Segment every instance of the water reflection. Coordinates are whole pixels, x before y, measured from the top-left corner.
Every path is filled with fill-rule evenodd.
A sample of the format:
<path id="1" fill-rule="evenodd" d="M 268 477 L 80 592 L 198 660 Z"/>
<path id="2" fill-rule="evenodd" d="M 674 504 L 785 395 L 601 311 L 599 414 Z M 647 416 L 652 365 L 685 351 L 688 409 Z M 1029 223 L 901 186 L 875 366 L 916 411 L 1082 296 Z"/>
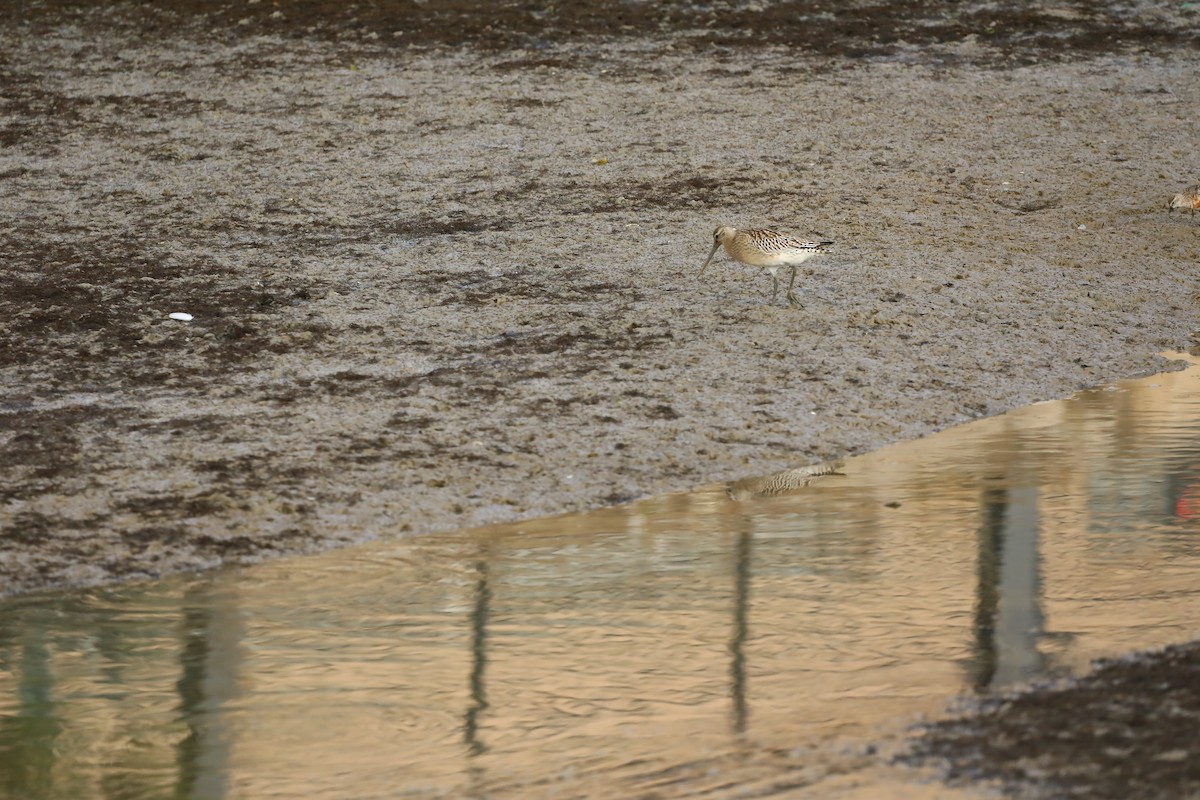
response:
<path id="1" fill-rule="evenodd" d="M 1038 648 L 1038 640 L 1044 633 L 1040 599 L 1038 539 L 1038 490 L 1036 486 L 1020 485 L 1015 486 L 992 485 L 984 487 L 982 499 L 983 521 L 978 534 L 978 573 L 975 627 L 974 657 L 969 665 L 973 686 L 978 692 L 994 684 L 1004 685 L 1028 680 L 1042 673 L 1046 665 Z"/>
<path id="2" fill-rule="evenodd" d="M 43 794 L 50 786 L 54 767 L 55 744 L 64 729 L 55 712 L 50 650 L 42 630 L 34 628 L 26 636 L 13 637 L 12 649 L 21 668 L 11 686 L 12 695 L 6 704 L 5 714 L 0 717 L 0 745 L 3 749 L 4 760 L 0 762 L 0 784 L 6 797 Z"/>
<path id="3" fill-rule="evenodd" d="M 737 733 L 745 733 L 747 722 L 747 690 L 745 649 L 749 630 L 749 598 L 751 579 L 751 556 L 752 536 L 744 531 L 737 534 L 737 553 L 734 572 L 735 576 L 733 626 L 733 634 L 730 642 L 731 662 L 731 687 L 733 730 Z"/>
<path id="4" fill-rule="evenodd" d="M 441 797 L 688 796 L 891 796 L 901 790 L 856 743 L 885 736 L 921 713 L 937 713 L 953 693 L 1083 669 L 1092 657 L 1192 638 L 1200 628 L 1200 538 L 1200 369 L 1034 407 L 818 470 L 799 470 L 581 516 L 390 542 L 337 554 L 136 586 L 12 599 L 0 605 L 0 797 L 11 798 Z"/>
<path id="5" fill-rule="evenodd" d="M 479 717 L 487 708 L 486 690 L 484 678 L 487 659 L 487 630 L 491 592 L 488 580 L 488 560 L 485 553 L 476 566 L 479 575 L 475 592 L 475 604 L 470 618 L 471 628 L 471 649 L 470 704 L 465 715 L 464 734 L 469 753 L 474 756 L 483 753 L 486 748 L 478 739 Z"/>
<path id="6" fill-rule="evenodd" d="M 802 466 L 785 470 L 762 477 L 754 477 L 735 481 L 729 484 L 726 491 L 731 500 L 749 500 L 759 497 L 767 497 L 785 495 L 808 487 L 815 481 L 822 477 L 844 474 L 838 471 L 844 466 L 843 460 Z"/>
<path id="7" fill-rule="evenodd" d="M 230 715 L 223 712 L 238 696 L 237 677 L 240 673 L 241 648 L 244 632 L 235 594 L 213 594 L 211 585 L 201 584 L 185 589 L 182 594 L 182 623 L 178 648 L 180 676 L 175 685 L 178 698 L 177 719 L 185 732 L 176 743 L 177 778 L 174 797 L 228 797 L 228 779 L 235 735 L 229 728 Z"/>

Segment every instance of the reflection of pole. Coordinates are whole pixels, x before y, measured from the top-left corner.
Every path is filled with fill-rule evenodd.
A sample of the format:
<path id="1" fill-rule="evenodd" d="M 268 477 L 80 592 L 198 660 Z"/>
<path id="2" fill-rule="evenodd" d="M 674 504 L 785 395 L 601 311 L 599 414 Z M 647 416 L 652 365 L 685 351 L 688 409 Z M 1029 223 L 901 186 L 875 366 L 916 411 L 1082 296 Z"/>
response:
<path id="1" fill-rule="evenodd" d="M 999 602 L 999 584 L 1004 542 L 1004 519 L 1008 501 L 1006 489 L 991 485 L 985 488 L 982 499 L 983 513 L 983 522 L 978 532 L 977 591 L 974 626 L 974 657 L 970 668 L 973 687 L 980 691 L 990 685 L 996 669 L 996 652 L 995 629 L 997 610 Z"/>
<path id="2" fill-rule="evenodd" d="M 179 701 L 179 712 L 188 729 L 188 735 L 176 744 L 177 782 L 175 796 L 180 797 L 192 797 L 200 771 L 199 764 L 202 745 L 202 721 L 204 694 L 203 688 L 209 644 L 207 636 L 209 614 L 206 608 L 185 601 L 182 623 L 182 646 L 180 652 L 181 675 L 176 684 Z"/>
<path id="3" fill-rule="evenodd" d="M 729 647 L 732 655 L 731 670 L 731 691 L 733 707 L 733 726 L 736 733 L 740 734 L 745 732 L 747 721 L 746 682 L 745 657 L 744 648 L 748 635 L 749 589 L 750 591 L 751 532 L 741 532 L 738 539 L 735 567 L 735 595 L 733 633 Z"/>
<path id="4" fill-rule="evenodd" d="M 39 624 L 30 624 L 22 630 L 20 625 L 7 626 L 2 639 L 23 638 L 20 657 L 17 661 L 19 709 L 18 714 L 0 716 L 0 797 L 47 797 L 54 794 L 55 776 L 59 750 L 54 744 L 64 727 L 55 714 L 54 681 L 46 639 L 46 631 Z"/>
<path id="5" fill-rule="evenodd" d="M 471 626 L 471 635 L 472 667 L 469 680 L 471 703 L 466 712 L 464 724 L 464 737 L 470 755 L 478 755 L 486 751 L 486 746 L 478 739 L 479 716 L 489 707 L 486 697 L 485 674 L 487 659 L 487 625 L 490 612 L 491 593 L 487 558 L 480 560 L 477 564 L 479 579 L 476 585 L 475 604 L 470 616 Z"/>
<path id="6" fill-rule="evenodd" d="M 1009 488 L 988 487 L 983 496 L 984 520 L 978 534 L 978 578 L 972 682 L 976 690 L 1022 681 L 1035 676 L 1042 668 L 1043 658 L 1037 647 L 1038 638 L 1044 633 L 1044 621 L 1040 606 L 1038 488 L 1026 485 Z"/>
<path id="7" fill-rule="evenodd" d="M 188 735 L 176 745 L 177 781 L 176 796 L 216 800 L 228 796 L 229 768 L 233 744 L 226 706 L 236 696 L 241 658 L 242 625 L 236 594 L 215 592 L 211 583 L 184 592 L 180 656 L 181 675 L 176 683 L 181 721 L 188 727 Z"/>
<path id="8" fill-rule="evenodd" d="M 1000 644 L 993 685 L 1002 685 L 1027 680 L 1041 671 L 1044 658 L 1037 647 L 1038 639 L 1044 632 L 1044 619 L 1040 605 L 1039 516 L 1039 492 L 1036 486 L 1019 486 L 1011 489 L 1009 506 L 1005 521 L 1005 550 L 1002 562 L 1000 599 L 996 624 L 997 640 Z"/>

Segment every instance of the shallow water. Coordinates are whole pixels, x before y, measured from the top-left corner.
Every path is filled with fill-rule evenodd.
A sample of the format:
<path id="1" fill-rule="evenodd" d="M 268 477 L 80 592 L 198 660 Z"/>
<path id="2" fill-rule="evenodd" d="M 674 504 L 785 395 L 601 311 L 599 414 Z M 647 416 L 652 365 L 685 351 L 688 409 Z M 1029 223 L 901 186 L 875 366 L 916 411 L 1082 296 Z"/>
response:
<path id="1" fill-rule="evenodd" d="M 887 765 L 882 756 L 914 720 L 943 711 L 953 697 L 1047 676 L 1079 673 L 1095 657 L 1195 638 L 1200 626 L 1200 369 L 1191 368 L 1043 404 L 849 460 L 836 471 L 773 495 L 788 480 L 746 481 L 589 514 L 393 541 L 322 556 L 141 585 L 17 598 L 0 604 L 0 798 L 520 797 L 957 797 L 961 793 L 920 784 L 927 776 Z"/>

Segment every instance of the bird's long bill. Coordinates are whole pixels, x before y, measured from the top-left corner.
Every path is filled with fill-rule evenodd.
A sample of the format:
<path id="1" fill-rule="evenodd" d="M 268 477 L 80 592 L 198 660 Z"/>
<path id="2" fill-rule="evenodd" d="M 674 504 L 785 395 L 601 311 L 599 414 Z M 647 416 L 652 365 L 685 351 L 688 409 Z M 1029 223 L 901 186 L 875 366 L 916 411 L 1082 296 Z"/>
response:
<path id="1" fill-rule="evenodd" d="M 702 276 L 706 268 L 713 258 L 720 245 L 719 241 L 714 243 L 700 271 L 699 276 Z"/>

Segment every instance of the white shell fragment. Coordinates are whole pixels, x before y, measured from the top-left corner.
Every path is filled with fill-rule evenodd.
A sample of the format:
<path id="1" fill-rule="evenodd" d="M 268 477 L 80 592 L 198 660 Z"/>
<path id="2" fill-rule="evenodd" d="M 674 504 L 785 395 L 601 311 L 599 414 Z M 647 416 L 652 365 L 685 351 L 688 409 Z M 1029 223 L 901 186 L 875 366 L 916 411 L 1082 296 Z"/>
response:
<path id="1" fill-rule="evenodd" d="M 173 312 L 168 315 L 170 319 L 182 321 L 189 321 L 193 320 L 193 315 L 183 312 Z"/>

